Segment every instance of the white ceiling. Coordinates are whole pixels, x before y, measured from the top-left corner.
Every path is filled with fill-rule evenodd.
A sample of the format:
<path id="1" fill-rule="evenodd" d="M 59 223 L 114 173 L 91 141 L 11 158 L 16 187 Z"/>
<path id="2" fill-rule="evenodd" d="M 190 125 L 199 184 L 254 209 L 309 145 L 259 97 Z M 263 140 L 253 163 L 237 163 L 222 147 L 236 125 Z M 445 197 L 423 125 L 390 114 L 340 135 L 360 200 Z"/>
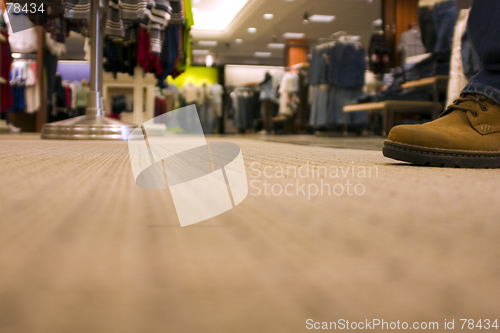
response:
<path id="1" fill-rule="evenodd" d="M 283 65 L 284 59 L 284 50 L 268 49 L 266 44 L 273 43 L 285 43 L 284 33 L 289 32 L 305 33 L 310 45 L 317 44 L 319 38 L 327 37 L 341 29 L 352 35 L 360 35 L 362 43 L 367 44 L 372 32 L 372 21 L 381 18 L 381 0 L 292 0 L 193 0 L 193 7 L 198 9 L 194 12 L 195 24 L 192 31 L 193 39 L 193 49 L 207 49 L 215 58 L 215 63 L 265 64 L 274 65 Z M 211 31 L 206 29 L 210 28 L 210 21 L 205 18 L 210 15 L 213 22 L 227 22 L 229 14 L 225 13 L 222 5 L 228 1 L 239 2 L 246 2 L 242 9 L 230 22 L 225 30 Z M 304 25 L 302 21 L 306 12 L 311 16 L 315 14 L 333 15 L 337 18 L 332 23 L 311 23 Z M 197 44 L 201 40 L 209 40 L 219 42 L 217 46 L 208 47 Z M 272 52 L 271 58 L 254 58 L 254 52 Z M 196 18 L 201 18 L 203 30 L 196 27 Z M 267 13 L 274 14 L 273 20 L 266 20 L 263 16 Z M 251 27 L 257 28 L 257 33 L 251 34 L 246 31 Z M 199 63 L 204 63 L 204 56 L 199 56 L 194 58 Z M 234 43 L 237 38 L 244 39 L 242 44 Z M 220 28 L 221 24 L 217 23 L 213 25 Z"/>

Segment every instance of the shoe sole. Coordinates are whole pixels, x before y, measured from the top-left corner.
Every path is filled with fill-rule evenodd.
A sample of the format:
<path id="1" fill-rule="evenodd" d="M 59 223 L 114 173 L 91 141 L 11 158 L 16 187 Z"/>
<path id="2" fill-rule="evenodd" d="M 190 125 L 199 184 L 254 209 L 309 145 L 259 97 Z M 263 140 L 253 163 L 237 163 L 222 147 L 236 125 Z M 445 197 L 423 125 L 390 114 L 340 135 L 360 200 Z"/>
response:
<path id="1" fill-rule="evenodd" d="M 500 168 L 500 152 L 495 153 L 468 151 L 459 151 L 435 149 L 402 144 L 391 141 L 384 141 L 383 156 L 397 160 L 411 163 L 415 165 L 424 166 L 440 167 L 459 168 Z"/>

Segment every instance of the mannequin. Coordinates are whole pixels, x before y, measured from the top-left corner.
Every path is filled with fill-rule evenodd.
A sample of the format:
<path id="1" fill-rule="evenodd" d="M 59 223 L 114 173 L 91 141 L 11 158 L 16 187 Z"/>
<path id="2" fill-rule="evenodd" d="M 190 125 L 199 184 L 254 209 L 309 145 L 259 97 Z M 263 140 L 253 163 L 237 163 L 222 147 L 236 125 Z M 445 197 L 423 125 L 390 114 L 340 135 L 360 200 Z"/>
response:
<path id="1" fill-rule="evenodd" d="M 370 61 L 370 70 L 376 74 L 380 75 L 387 72 L 389 68 L 389 61 L 390 49 L 389 44 L 386 38 L 382 29 L 382 20 L 379 19 L 373 22 L 374 31 L 372 35 L 368 52 Z"/>
<path id="2" fill-rule="evenodd" d="M 272 108 L 272 101 L 275 97 L 274 94 L 273 83 L 273 79 L 270 73 L 266 72 L 264 80 L 261 84 L 260 82 L 261 90 L 260 98 L 261 102 L 261 116 L 263 120 L 263 124 L 264 130 L 260 133 L 267 134 L 271 132 L 273 128 L 273 122 L 272 117 L 273 119 Z"/>
<path id="3" fill-rule="evenodd" d="M 200 119 L 204 132 L 209 134 L 214 132 L 215 127 L 216 117 L 213 109 L 211 103 L 212 103 L 213 93 L 212 89 L 207 80 L 203 80 L 202 84 L 198 90 L 198 111 Z"/>
<path id="4" fill-rule="evenodd" d="M 212 108 L 216 117 L 216 126 L 218 134 L 223 132 L 223 120 L 222 103 L 222 99 L 224 94 L 224 90 L 223 86 L 216 82 L 215 82 L 211 85 L 212 95 Z"/>
<path id="5" fill-rule="evenodd" d="M 77 114 L 80 116 L 85 115 L 85 111 L 87 106 L 87 102 L 89 90 L 89 84 L 87 80 L 83 79 L 81 82 L 82 88 L 76 92 L 76 106 Z"/>
<path id="6" fill-rule="evenodd" d="M 197 88 L 195 84 L 193 79 L 188 79 L 186 83 L 182 86 L 181 91 L 181 95 L 184 99 L 185 105 L 189 105 L 194 104 L 196 103 L 198 99 Z"/>
<path id="7" fill-rule="evenodd" d="M 422 42 L 422 38 L 421 34 L 420 29 L 417 23 L 413 23 L 409 25 L 409 29 L 401 35 L 401 39 L 399 47 L 401 54 L 401 56 L 403 66 L 406 62 L 406 58 L 426 53 L 426 49 Z"/>

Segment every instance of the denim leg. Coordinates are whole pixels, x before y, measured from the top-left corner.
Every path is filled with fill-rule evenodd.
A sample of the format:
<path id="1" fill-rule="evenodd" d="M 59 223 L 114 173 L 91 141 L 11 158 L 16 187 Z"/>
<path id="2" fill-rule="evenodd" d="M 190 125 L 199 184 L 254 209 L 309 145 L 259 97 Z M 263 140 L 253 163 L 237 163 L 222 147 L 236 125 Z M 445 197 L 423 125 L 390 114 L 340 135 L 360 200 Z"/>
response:
<path id="1" fill-rule="evenodd" d="M 326 123 L 329 125 L 336 125 L 339 123 L 337 118 L 337 106 L 338 102 L 337 101 L 338 88 L 334 86 L 331 86 L 328 91 L 328 101 L 327 108 Z"/>
<path id="2" fill-rule="evenodd" d="M 318 126 L 322 126 L 326 125 L 327 121 L 327 114 L 328 110 L 329 98 L 328 89 L 324 89 L 324 87 L 320 86 L 319 89 L 318 93 L 319 101 L 319 107 L 316 120 Z"/>
<path id="3" fill-rule="evenodd" d="M 444 1 L 446 2 L 437 3 L 434 8 L 434 22 L 436 30 L 437 35 L 437 39 L 434 51 L 435 54 L 451 50 L 452 41 L 454 30 L 458 17 L 459 12 L 458 7 L 456 0 Z"/>
<path id="4" fill-rule="evenodd" d="M 418 19 L 422 37 L 422 41 L 426 49 L 426 53 L 431 53 L 435 50 L 436 36 L 436 32 L 434 22 L 434 15 L 433 10 L 428 7 L 420 7 L 418 10 Z"/>
<path id="5" fill-rule="evenodd" d="M 468 32 L 470 35 L 471 41 L 481 60 L 482 68 L 477 75 L 473 76 L 461 94 L 468 93 L 478 93 L 490 98 L 500 105 L 500 26 L 498 25 L 500 21 L 500 7 L 497 0 L 479 0 L 473 2 L 473 4 L 468 23 Z"/>

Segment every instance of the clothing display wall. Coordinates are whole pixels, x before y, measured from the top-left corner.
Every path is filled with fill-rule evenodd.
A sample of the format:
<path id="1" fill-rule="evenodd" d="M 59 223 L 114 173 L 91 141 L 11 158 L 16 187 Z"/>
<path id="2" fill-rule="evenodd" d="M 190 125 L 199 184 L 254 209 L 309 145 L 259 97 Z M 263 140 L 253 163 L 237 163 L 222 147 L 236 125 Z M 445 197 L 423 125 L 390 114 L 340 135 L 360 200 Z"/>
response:
<path id="1" fill-rule="evenodd" d="M 9 110 L 9 112 L 22 112 L 33 113 L 37 111 L 39 106 L 40 100 L 38 93 L 39 90 L 37 86 L 39 81 L 36 76 L 37 71 L 36 69 L 37 65 L 36 62 L 21 60 L 17 60 L 13 62 L 12 69 L 10 73 L 10 83 L 13 96 L 13 105 Z"/>

